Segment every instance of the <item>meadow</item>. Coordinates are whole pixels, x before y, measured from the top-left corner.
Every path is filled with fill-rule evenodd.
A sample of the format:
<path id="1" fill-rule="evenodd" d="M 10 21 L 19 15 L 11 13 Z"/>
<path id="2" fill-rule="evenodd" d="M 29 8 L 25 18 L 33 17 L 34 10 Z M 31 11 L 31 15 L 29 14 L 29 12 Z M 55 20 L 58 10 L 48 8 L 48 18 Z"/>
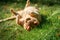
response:
<path id="1" fill-rule="evenodd" d="M 60 5 L 55 4 L 51 6 L 47 5 L 39 4 L 37 4 L 39 8 L 41 8 L 39 11 L 39 12 L 41 15 L 42 20 L 40 24 L 41 25 L 39 25 L 31 30 L 32 31 L 27 31 L 22 28 L 21 26 L 16 24 L 15 19 L 14 20 L 10 20 L 3 22 L 0 23 L 0 40 L 60 40 Z M 18 10 L 23 9 L 25 5 L 25 3 L 17 3 L 13 2 L 15 3 L 0 3 L 0 19 L 8 18 L 8 17 L 12 16 L 12 12 L 11 14 L 10 10 L 12 8 L 17 11 Z M 34 4 L 31 3 L 31 5 L 35 6 L 34 5 Z"/>

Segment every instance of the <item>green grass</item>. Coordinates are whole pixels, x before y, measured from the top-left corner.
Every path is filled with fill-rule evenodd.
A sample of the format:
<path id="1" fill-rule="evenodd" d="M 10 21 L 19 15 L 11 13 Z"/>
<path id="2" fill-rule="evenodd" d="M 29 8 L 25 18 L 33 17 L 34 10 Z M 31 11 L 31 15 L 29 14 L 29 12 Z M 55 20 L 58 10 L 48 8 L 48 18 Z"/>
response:
<path id="1" fill-rule="evenodd" d="M 11 20 L 0 23 L 0 40 L 60 40 L 60 30 L 59 32 L 60 28 L 60 6 L 58 5 L 49 6 L 45 5 L 40 5 L 39 3 L 39 8 L 41 8 L 41 10 L 39 10 L 39 11 L 42 16 L 42 21 L 40 25 L 35 28 L 33 28 L 30 32 L 25 30 L 21 27 L 19 26 L 21 25 L 17 25 L 15 22 L 15 20 Z M 10 17 L 12 15 L 10 11 L 11 8 L 15 8 L 13 9 L 18 10 L 24 8 L 24 5 L 26 4 L 18 3 L 10 3 L 6 4 L 0 4 L 0 8 L 1 6 L 0 11 L 0 19 L 2 19 Z"/>

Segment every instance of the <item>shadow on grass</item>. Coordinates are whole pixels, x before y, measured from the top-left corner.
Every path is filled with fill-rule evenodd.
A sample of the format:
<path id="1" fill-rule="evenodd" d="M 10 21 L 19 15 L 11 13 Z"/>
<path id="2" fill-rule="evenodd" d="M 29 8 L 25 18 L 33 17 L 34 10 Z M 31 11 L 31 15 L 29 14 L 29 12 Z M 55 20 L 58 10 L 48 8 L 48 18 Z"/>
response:
<path id="1" fill-rule="evenodd" d="M 37 28 L 40 29 L 42 29 L 44 25 L 44 28 L 46 24 L 49 25 L 51 25 L 52 24 L 50 20 L 47 20 L 47 16 L 43 15 L 41 15 L 41 21 Z"/>

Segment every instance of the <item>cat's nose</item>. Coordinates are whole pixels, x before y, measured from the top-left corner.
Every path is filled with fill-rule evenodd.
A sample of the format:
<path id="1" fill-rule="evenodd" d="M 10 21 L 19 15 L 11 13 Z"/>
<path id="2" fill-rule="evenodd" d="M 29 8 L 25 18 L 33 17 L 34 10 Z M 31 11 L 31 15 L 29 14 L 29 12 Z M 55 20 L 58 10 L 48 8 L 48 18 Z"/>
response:
<path id="1" fill-rule="evenodd" d="M 38 25 L 39 23 L 40 22 L 34 21 L 34 25 Z"/>

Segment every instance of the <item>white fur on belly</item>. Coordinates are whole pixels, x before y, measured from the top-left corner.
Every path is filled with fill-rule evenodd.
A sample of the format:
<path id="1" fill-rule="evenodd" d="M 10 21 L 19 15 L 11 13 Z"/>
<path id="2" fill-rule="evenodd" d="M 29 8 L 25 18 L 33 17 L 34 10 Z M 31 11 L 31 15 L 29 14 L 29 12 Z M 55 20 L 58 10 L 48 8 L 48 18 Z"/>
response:
<path id="1" fill-rule="evenodd" d="M 39 14 L 38 11 L 39 10 L 34 7 L 30 7 L 32 6 L 25 8 L 24 11 L 25 13 L 29 13 L 33 12 L 37 14 Z"/>
<path id="2" fill-rule="evenodd" d="M 36 13 L 36 14 L 40 14 L 38 13 L 38 9 L 36 9 L 35 7 L 31 7 L 31 6 L 24 9 L 24 10 L 17 11 L 17 13 L 18 13 L 23 16 L 25 15 L 26 16 L 27 14 L 30 14 L 32 12 Z M 26 14 L 26 15 L 25 14 Z"/>

